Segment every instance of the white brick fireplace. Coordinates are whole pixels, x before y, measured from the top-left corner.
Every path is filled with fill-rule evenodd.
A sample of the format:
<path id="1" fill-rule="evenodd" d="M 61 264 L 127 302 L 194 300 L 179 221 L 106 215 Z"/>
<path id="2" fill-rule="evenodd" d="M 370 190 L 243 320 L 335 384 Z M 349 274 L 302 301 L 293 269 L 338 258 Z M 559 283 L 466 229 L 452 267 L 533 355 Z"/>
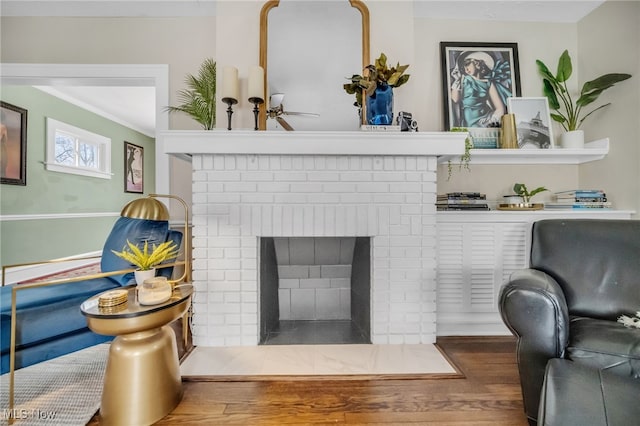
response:
<path id="1" fill-rule="evenodd" d="M 370 279 L 371 341 L 377 344 L 434 343 L 436 334 L 436 247 L 436 222 L 435 209 L 437 156 L 463 153 L 465 134 L 443 133 L 294 132 L 275 132 L 219 131 L 208 132 L 170 131 L 159 135 L 159 148 L 166 153 L 191 157 L 193 172 L 193 281 L 195 288 L 193 304 L 193 328 L 194 344 L 200 346 L 257 345 L 259 338 L 259 237 L 370 237 Z"/>

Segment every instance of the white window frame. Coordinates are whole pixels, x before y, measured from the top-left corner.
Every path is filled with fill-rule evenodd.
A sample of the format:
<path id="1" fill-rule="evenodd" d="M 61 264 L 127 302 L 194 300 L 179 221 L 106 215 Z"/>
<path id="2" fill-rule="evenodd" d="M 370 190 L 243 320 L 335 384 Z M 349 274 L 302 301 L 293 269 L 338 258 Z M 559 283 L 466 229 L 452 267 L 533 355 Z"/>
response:
<path id="1" fill-rule="evenodd" d="M 106 179 L 112 179 L 111 166 L 111 139 L 106 137 L 48 117 L 46 118 L 47 136 L 47 159 L 45 165 L 47 170 L 52 171 Z M 55 144 L 57 132 L 62 132 L 73 135 L 84 141 L 99 146 L 99 152 L 98 165 L 97 169 L 78 166 L 65 165 L 56 163 L 55 156 Z"/>

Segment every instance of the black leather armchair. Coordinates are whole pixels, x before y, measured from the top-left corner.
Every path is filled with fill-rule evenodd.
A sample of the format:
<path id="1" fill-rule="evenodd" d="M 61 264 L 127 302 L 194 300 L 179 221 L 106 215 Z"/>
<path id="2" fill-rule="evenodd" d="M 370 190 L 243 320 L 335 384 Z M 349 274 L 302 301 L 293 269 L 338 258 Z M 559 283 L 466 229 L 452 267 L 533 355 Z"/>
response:
<path id="1" fill-rule="evenodd" d="M 514 272 L 500 292 L 499 309 L 504 322 L 517 338 L 517 358 L 526 415 L 533 425 L 537 421 L 542 386 L 548 361 L 554 358 L 564 358 L 580 365 L 636 379 L 640 379 L 640 328 L 627 328 L 616 321 L 621 314 L 632 315 L 640 309 L 640 220 L 550 219 L 533 223 L 531 238 L 530 268 Z"/>

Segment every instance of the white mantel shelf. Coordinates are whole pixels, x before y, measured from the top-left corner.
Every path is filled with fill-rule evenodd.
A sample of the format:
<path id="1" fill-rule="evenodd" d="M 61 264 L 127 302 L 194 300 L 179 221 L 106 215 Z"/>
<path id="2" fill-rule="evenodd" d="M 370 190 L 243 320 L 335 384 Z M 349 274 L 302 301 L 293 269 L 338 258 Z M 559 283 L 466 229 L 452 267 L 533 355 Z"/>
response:
<path id="1" fill-rule="evenodd" d="M 400 132 L 330 131 L 249 131 L 245 130 L 179 131 L 161 131 L 157 137 L 161 144 L 164 153 L 179 156 L 198 154 L 297 155 L 381 155 L 404 156 L 460 156 L 464 151 L 464 143 L 467 133 L 445 132 Z"/>
<path id="2" fill-rule="evenodd" d="M 609 153 L 609 139 L 605 138 L 598 140 L 586 143 L 584 149 L 566 149 L 562 148 L 540 149 L 472 149 L 470 153 L 471 157 L 470 164 L 580 164 L 602 159 Z M 460 161 L 459 157 L 453 156 L 442 156 L 437 161 L 441 163 L 445 163 L 450 160 L 455 163 Z"/>

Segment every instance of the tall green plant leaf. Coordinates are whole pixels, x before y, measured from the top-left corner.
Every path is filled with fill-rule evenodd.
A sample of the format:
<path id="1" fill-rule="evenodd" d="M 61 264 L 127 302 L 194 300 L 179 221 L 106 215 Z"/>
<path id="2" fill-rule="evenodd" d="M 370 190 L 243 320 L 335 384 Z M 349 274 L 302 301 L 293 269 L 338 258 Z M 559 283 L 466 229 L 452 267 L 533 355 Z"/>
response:
<path id="1" fill-rule="evenodd" d="M 568 50 L 565 50 L 560 57 L 558 64 L 557 73 L 556 78 L 558 82 L 565 82 L 571 77 L 572 73 L 572 64 L 571 59 L 569 55 Z"/>
<path id="2" fill-rule="evenodd" d="M 550 72 L 548 68 L 542 61 L 536 59 L 536 63 L 538 67 L 540 74 L 542 74 L 543 78 L 550 81 L 549 82 L 556 87 L 557 83 L 555 76 Z"/>
<path id="3" fill-rule="evenodd" d="M 543 79 L 543 92 L 548 99 L 550 107 L 555 110 L 559 109 L 560 105 L 553 85 L 548 79 Z"/>
<path id="4" fill-rule="evenodd" d="M 610 74 L 606 74 L 595 79 L 587 82 L 584 84 L 581 93 L 584 94 L 593 91 L 599 91 L 601 92 L 611 87 L 617 83 L 625 80 L 630 78 L 631 74 L 611 73 Z"/>

